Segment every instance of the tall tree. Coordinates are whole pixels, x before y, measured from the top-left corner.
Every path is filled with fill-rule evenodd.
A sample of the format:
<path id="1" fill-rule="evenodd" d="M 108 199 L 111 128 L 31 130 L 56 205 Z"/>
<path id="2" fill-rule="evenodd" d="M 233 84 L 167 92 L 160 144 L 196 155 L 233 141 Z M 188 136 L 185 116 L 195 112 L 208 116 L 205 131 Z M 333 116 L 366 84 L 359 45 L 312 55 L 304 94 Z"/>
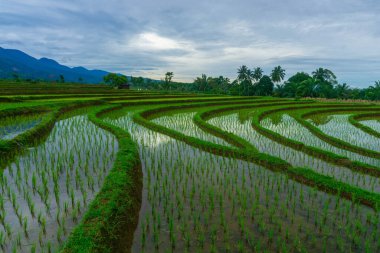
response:
<path id="1" fill-rule="evenodd" d="M 252 79 L 253 74 L 251 70 L 245 65 L 243 65 L 237 69 L 239 70 L 237 71 L 238 75 L 237 79 L 241 89 L 242 89 L 242 94 L 240 95 L 250 95 L 250 90 L 252 86 Z"/>
<path id="2" fill-rule="evenodd" d="M 197 77 L 194 81 L 194 85 L 196 90 L 199 91 L 204 91 L 202 92 L 206 91 L 208 84 L 208 79 L 206 75 L 204 74 L 202 74 L 201 77 Z"/>
<path id="3" fill-rule="evenodd" d="M 342 99 L 346 99 L 348 98 L 350 94 L 349 95 L 350 90 L 349 86 L 345 83 L 341 84 L 336 85 L 335 89 L 337 98 Z"/>
<path id="4" fill-rule="evenodd" d="M 331 70 L 322 68 L 319 68 L 312 72 L 313 79 L 314 78 L 319 81 L 325 82 L 329 82 L 331 84 L 336 84 L 336 77 L 334 73 Z"/>
<path id="5" fill-rule="evenodd" d="M 374 86 L 370 86 L 370 87 L 366 89 L 365 93 L 365 97 L 366 99 L 375 100 L 380 100 L 380 80 L 375 82 Z"/>
<path id="6" fill-rule="evenodd" d="M 278 66 L 274 68 L 271 73 L 271 78 L 273 82 L 278 83 L 282 81 L 285 77 L 285 70 L 280 66 Z"/>
<path id="7" fill-rule="evenodd" d="M 110 73 L 103 77 L 104 82 L 109 85 L 113 87 L 118 87 L 122 85 L 127 83 L 128 82 L 127 77 L 123 75 L 119 75 L 114 73 Z"/>
<path id="8" fill-rule="evenodd" d="M 308 97 L 316 97 L 318 93 L 317 89 L 318 87 L 318 85 L 315 79 L 311 78 L 308 79 L 303 81 L 302 81 L 298 87 L 297 88 L 297 96 Z"/>
<path id="9" fill-rule="evenodd" d="M 291 97 L 302 96 L 302 92 L 300 92 L 300 88 L 299 88 L 302 82 L 306 80 L 311 79 L 310 75 L 306 73 L 302 72 L 297 72 L 296 74 L 291 77 L 285 82 L 284 87 L 282 93 L 279 93 L 284 97 Z"/>
<path id="10" fill-rule="evenodd" d="M 265 96 L 272 95 L 273 93 L 274 85 L 270 77 L 266 75 L 264 75 L 257 84 L 256 87 L 255 94 L 261 96 Z"/>
<path id="11" fill-rule="evenodd" d="M 253 75 L 252 76 L 255 81 L 259 81 L 261 79 L 263 75 L 263 71 L 260 67 L 256 67 L 253 71 Z"/>
<path id="12" fill-rule="evenodd" d="M 229 89 L 231 84 L 230 83 L 230 79 L 226 77 L 220 76 L 219 75 L 218 82 L 221 92 L 222 90 L 222 93 L 227 94 L 228 89 Z"/>
<path id="13" fill-rule="evenodd" d="M 166 72 L 165 77 L 165 88 L 170 90 L 171 88 L 171 82 L 174 75 L 173 72 Z"/>

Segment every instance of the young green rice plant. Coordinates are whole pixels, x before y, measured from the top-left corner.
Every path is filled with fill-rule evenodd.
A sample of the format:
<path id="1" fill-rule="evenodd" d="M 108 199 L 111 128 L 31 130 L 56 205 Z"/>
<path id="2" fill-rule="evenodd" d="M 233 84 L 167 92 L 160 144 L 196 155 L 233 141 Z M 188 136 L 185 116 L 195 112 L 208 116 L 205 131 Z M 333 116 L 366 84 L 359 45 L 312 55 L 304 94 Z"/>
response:
<path id="1" fill-rule="evenodd" d="M 371 176 L 359 174 L 344 167 L 330 164 L 322 160 L 310 156 L 304 153 L 290 148 L 280 144 L 258 133 L 254 130 L 249 122 L 242 124 L 239 123 L 236 113 L 212 119 L 208 121 L 213 125 L 218 127 L 226 131 L 231 132 L 247 140 L 261 152 L 279 157 L 296 167 L 307 167 L 319 173 L 330 176 L 348 184 L 361 187 L 367 190 L 372 190 L 373 188 L 375 192 L 380 192 L 380 179 Z M 268 126 L 268 123 L 265 123 L 268 128 L 273 129 Z"/>
<path id="2" fill-rule="evenodd" d="M 99 164 L 87 164 L 91 169 L 100 170 L 106 171 L 104 167 L 111 168 L 115 153 L 115 147 L 93 150 L 93 147 L 102 146 L 100 140 L 114 139 L 113 136 L 91 125 L 85 117 L 79 116 L 58 122 L 45 143 L 32 149 L 19 157 L 10 165 L 4 171 L 1 178 L 1 196 L 9 196 L 3 202 L 3 206 L 12 206 L 15 211 L 7 217 L 12 224 L 15 232 L 23 235 L 21 239 L 23 243 L 21 251 L 30 251 L 36 237 L 41 245 L 46 245 L 47 237 L 38 235 L 38 231 L 42 231 L 42 234 L 47 233 L 47 224 L 49 224 L 49 232 L 57 231 L 66 221 L 59 218 L 61 211 L 61 204 L 70 203 L 70 194 L 61 194 L 65 192 L 74 193 L 74 189 L 70 190 L 75 178 L 75 172 L 81 172 L 78 168 L 84 164 L 83 160 L 91 161 L 93 155 L 98 157 Z M 86 202 L 96 195 L 87 196 L 87 184 L 82 183 L 80 191 L 74 194 L 74 205 L 85 195 Z M 6 243 L 9 250 L 16 241 L 17 237 L 11 237 Z M 72 211 L 67 204 L 62 209 L 69 218 Z M 50 243 L 54 243 L 54 248 L 62 243 L 55 239 Z M 85 211 L 85 205 L 79 205 L 80 212 Z M 71 232 L 77 222 L 70 224 L 69 228 Z M 85 142 L 79 143 L 83 136 L 88 136 Z M 98 178 L 100 186 L 104 178 Z M 101 157 L 110 157 L 102 162 Z M 95 193 L 99 188 L 94 186 L 93 189 Z M 74 208 L 78 213 L 78 204 Z M 14 221 L 18 222 L 19 226 L 15 225 Z M 80 175 L 85 180 L 85 175 Z M 25 208 L 29 210 L 25 213 Z"/>
<path id="3" fill-rule="evenodd" d="M 270 130 L 280 134 L 286 137 L 306 144 L 310 146 L 316 147 L 328 151 L 347 157 L 351 159 L 376 166 L 380 165 L 379 160 L 360 155 L 356 153 L 341 149 L 338 148 L 325 142 L 313 134 L 307 129 L 299 123 L 294 118 L 287 114 L 283 114 L 281 120 L 274 124 L 270 117 L 266 118 L 261 121 L 261 125 L 266 128 Z"/>
<path id="4" fill-rule="evenodd" d="M 36 253 L 37 251 L 36 252 L 37 248 L 36 244 L 33 244 L 31 248 L 31 253 Z"/>
<path id="5" fill-rule="evenodd" d="M 26 239 L 27 238 L 29 237 L 28 230 L 28 218 L 26 217 L 24 217 L 23 222 L 23 228 Z"/>
<path id="6" fill-rule="evenodd" d="M 380 151 L 379 145 L 378 144 L 378 140 L 372 136 L 366 133 L 349 123 L 348 119 L 350 115 L 347 114 L 343 115 L 332 115 L 330 121 L 324 124 L 316 126 L 325 133 L 329 135 L 345 141 L 354 145 L 369 149 L 376 151 Z"/>
<path id="7" fill-rule="evenodd" d="M 40 123 L 45 114 L 32 114 L 30 115 L 26 115 L 10 116 L 3 118 L 1 118 L 0 125 L 0 139 L 5 140 L 10 140 L 12 139 L 35 126 Z"/>
<path id="8" fill-rule="evenodd" d="M 160 240 L 160 251 L 171 251 L 171 238 L 183 238 L 174 242 L 176 251 L 184 251 L 197 252 L 206 246 L 208 252 L 212 250 L 222 251 L 230 245 L 242 244 L 242 248 L 248 252 L 260 251 L 267 246 L 270 237 L 270 250 L 277 251 L 291 252 L 311 248 L 318 252 L 323 252 L 324 248 L 331 251 L 336 249 L 336 236 L 340 234 L 345 242 L 350 241 L 349 232 L 333 225 L 334 221 L 339 220 L 352 226 L 357 221 L 370 230 L 380 230 L 378 226 L 367 225 L 365 216 L 369 212 L 375 212 L 358 205 L 348 205 L 349 212 L 345 211 L 347 201 L 336 196 L 329 198 L 327 194 L 301 185 L 280 174 L 271 172 L 259 166 L 229 157 L 215 156 L 134 124 L 127 116 L 112 122 L 129 131 L 134 139 L 138 142 L 144 175 L 144 191 L 146 191 L 142 213 L 154 212 L 151 231 L 139 229 L 136 231 L 145 231 L 145 237 L 153 239 L 145 241 L 144 248 L 148 251 L 154 251 L 156 242 Z M 205 240 L 202 247 L 199 238 L 197 244 L 191 241 L 188 251 L 185 238 L 188 233 L 197 239 L 202 234 L 198 231 L 205 231 L 204 234 L 210 235 L 210 240 Z M 211 238 L 213 226 L 219 231 L 226 230 L 223 242 Z M 162 217 L 161 228 L 169 227 L 169 237 L 160 232 L 155 240 L 158 232 L 157 226 L 158 216 Z M 313 237 L 320 238 L 325 234 L 332 235 L 326 239 L 326 246 L 313 242 Z M 302 156 L 294 158 L 309 164 L 314 164 L 317 168 L 319 162 Z M 141 233 L 137 233 L 136 247 L 132 247 L 134 253 L 141 249 Z M 179 229 L 170 228 L 171 220 L 178 219 Z M 264 143 L 256 142 L 267 147 L 270 154 L 272 146 L 261 139 Z M 248 236 L 255 239 L 255 243 L 249 243 Z M 221 221 L 221 215 L 226 217 L 226 223 Z M 287 159 L 294 159 L 289 152 Z M 358 236 L 364 239 L 364 232 Z M 221 195 L 223 199 L 223 205 L 220 204 Z M 197 189 L 195 193 L 191 193 L 193 188 Z M 226 224 L 227 229 L 223 228 L 223 223 Z M 341 177 L 346 179 L 346 173 Z M 236 246 L 231 251 L 237 251 Z M 324 208 L 328 209 L 327 216 Z M 351 173 L 349 178 L 344 180 L 351 180 Z M 303 224 L 301 231 L 299 224 Z M 306 217 L 308 210 L 310 215 Z M 254 218 L 252 222 L 251 212 Z M 364 250 L 363 244 L 360 249 Z"/>
<path id="9" fill-rule="evenodd" d="M 3 231 L 0 231 L 0 247 L 4 250 L 5 245 L 6 235 Z"/>
<path id="10" fill-rule="evenodd" d="M 380 132 L 380 124 L 379 119 L 373 119 L 371 120 L 362 120 L 360 123 L 368 127 L 369 127 L 378 132 Z"/>

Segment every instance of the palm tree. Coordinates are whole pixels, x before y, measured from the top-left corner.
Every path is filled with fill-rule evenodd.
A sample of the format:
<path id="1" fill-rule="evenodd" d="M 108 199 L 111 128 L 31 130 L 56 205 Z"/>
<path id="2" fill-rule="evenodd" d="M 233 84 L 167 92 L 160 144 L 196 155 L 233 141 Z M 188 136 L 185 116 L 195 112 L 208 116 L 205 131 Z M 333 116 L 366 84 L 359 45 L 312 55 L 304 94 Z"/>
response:
<path id="1" fill-rule="evenodd" d="M 207 89 L 208 83 L 208 79 L 206 75 L 204 74 L 202 74 L 201 77 L 197 77 L 194 81 L 194 85 L 195 84 L 197 88 L 195 88 L 199 91 L 205 91 Z"/>
<path id="2" fill-rule="evenodd" d="M 260 67 L 256 67 L 253 71 L 253 72 L 252 76 L 255 81 L 259 81 L 262 77 L 263 75 L 263 71 Z"/>
<path id="3" fill-rule="evenodd" d="M 283 84 L 277 84 L 274 91 L 274 95 L 280 97 L 284 97 L 285 95 L 285 85 Z"/>
<path id="4" fill-rule="evenodd" d="M 166 72 L 165 77 L 165 83 L 166 89 L 170 89 L 171 87 L 170 88 L 171 81 L 174 75 L 173 72 Z"/>
<path id="5" fill-rule="evenodd" d="M 274 68 L 271 73 L 271 78 L 273 82 L 278 83 L 282 81 L 284 79 L 285 75 L 285 70 L 280 66 L 278 66 Z"/>
<path id="6" fill-rule="evenodd" d="M 332 84 L 336 83 L 336 77 L 334 73 L 331 70 L 322 68 L 318 68 L 318 69 L 312 72 L 313 78 L 317 79 L 318 80 L 324 82 L 324 81 L 328 82 Z"/>
<path id="7" fill-rule="evenodd" d="M 248 72 L 249 70 L 247 66 L 246 65 L 242 65 L 242 66 L 238 68 L 238 77 L 237 79 L 241 82 L 243 82 L 247 80 L 248 78 Z"/>
<path id="8" fill-rule="evenodd" d="M 343 99 L 347 99 L 349 95 L 349 90 L 350 90 L 349 86 L 345 83 L 341 84 L 339 84 L 335 87 L 337 95 L 338 98 Z"/>
<path id="9" fill-rule="evenodd" d="M 369 86 L 369 87 L 366 92 L 366 97 L 372 100 L 380 100 L 380 80 L 375 82 L 374 86 Z"/>
<path id="10" fill-rule="evenodd" d="M 310 78 L 302 82 L 301 83 L 298 87 L 297 90 L 297 95 L 301 95 L 303 97 L 313 97 L 317 96 L 318 85 L 315 79 Z"/>
<path id="11" fill-rule="evenodd" d="M 245 65 L 242 65 L 242 66 L 238 68 L 238 75 L 237 79 L 239 83 L 243 89 L 243 95 L 249 95 L 249 88 L 252 84 L 252 78 L 253 74 L 251 70 Z"/>

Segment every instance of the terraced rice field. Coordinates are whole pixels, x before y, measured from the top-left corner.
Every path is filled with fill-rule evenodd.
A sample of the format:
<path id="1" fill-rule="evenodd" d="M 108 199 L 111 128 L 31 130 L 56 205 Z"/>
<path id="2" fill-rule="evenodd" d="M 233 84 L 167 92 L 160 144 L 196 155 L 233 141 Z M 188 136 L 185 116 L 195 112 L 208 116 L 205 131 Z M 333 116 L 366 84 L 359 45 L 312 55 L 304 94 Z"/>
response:
<path id="1" fill-rule="evenodd" d="M 6 87 L 7 97 L 0 104 L 0 146 L 2 173 L 0 177 L 0 245 L 3 252 L 380 252 L 380 148 L 379 106 L 372 104 L 334 103 L 261 97 L 237 97 L 126 91 L 98 88 L 90 95 L 88 87 L 77 86 L 65 93 L 63 88 L 46 92 L 31 88 L 24 97 L 16 88 Z"/>

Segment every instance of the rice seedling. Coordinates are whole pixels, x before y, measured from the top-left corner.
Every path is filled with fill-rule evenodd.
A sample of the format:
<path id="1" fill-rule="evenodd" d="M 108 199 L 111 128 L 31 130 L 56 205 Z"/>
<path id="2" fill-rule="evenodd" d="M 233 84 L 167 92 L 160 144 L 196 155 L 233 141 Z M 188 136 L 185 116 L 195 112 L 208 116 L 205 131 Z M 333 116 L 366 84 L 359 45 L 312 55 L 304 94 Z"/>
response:
<path id="1" fill-rule="evenodd" d="M 374 119 L 372 120 L 365 120 L 361 121 L 362 125 L 363 123 L 364 125 L 369 127 L 378 132 L 380 132 L 380 123 L 378 119 Z"/>
<path id="2" fill-rule="evenodd" d="M 131 252 L 323 252 L 377 252 L 380 248 L 377 238 L 380 234 L 379 209 L 366 207 L 358 195 L 344 196 L 347 192 L 340 184 L 331 195 L 299 180 L 295 181 L 284 173 L 268 170 L 266 164 L 257 165 L 255 159 L 250 160 L 238 155 L 243 153 L 252 158 L 259 152 L 289 163 L 288 168 L 305 167 L 321 175 L 331 176 L 335 181 L 366 190 L 375 196 L 380 193 L 379 177 L 351 170 L 344 166 L 332 164 L 315 155 L 309 155 L 267 138 L 253 129 L 250 119 L 255 111 L 242 109 L 229 114 L 213 115 L 207 122 L 225 132 L 209 132 L 194 123 L 197 112 L 234 105 L 234 101 L 247 105 L 273 106 L 277 103 L 297 104 L 297 101 L 262 101 L 258 98 L 245 99 L 225 97 L 211 97 L 185 103 L 187 95 L 183 95 L 182 102 L 167 99 L 160 93 L 157 99 L 150 101 L 151 105 L 144 105 L 143 101 L 135 101 L 137 105 L 133 107 L 130 101 L 124 100 L 126 106 L 119 111 L 96 114 L 94 108 L 58 120 L 44 141 L 9 160 L 0 176 L 0 246 L 4 252 L 53 252 L 58 251 L 78 223 L 86 216 L 86 212 L 97 194 L 114 163 L 119 144 L 132 145 L 128 132 L 137 146 L 143 174 L 141 209 L 136 208 L 138 223 L 131 246 Z M 297 121 L 297 112 L 288 112 L 263 118 L 261 125 L 270 131 L 319 149 L 347 157 L 351 160 L 379 167 L 379 159 L 339 148 L 320 139 Z M 326 118 L 318 127 L 327 133 L 358 146 L 379 152 L 377 141 L 348 124 L 347 113 Z M 14 116 L 0 124 L 0 139 L 16 138 L 44 121 L 44 115 L 32 115 L 30 119 L 17 121 Z M 157 112 L 146 116 L 156 125 L 149 129 L 132 120 L 132 113 L 157 108 Z M 118 205 L 107 198 L 93 204 L 113 205 L 107 217 L 118 214 Z M 127 150 L 115 169 L 120 170 L 127 167 L 124 163 L 133 163 Z M 117 184 L 105 184 L 106 193 L 128 191 Z M 163 109 L 166 103 L 177 104 L 188 109 L 169 111 Z M 115 234 L 111 239 L 102 238 L 104 245 L 109 245 L 119 235 Z M 13 126 L 13 131 L 2 132 L 3 126 Z M 124 185 L 135 186 L 131 176 Z M 92 121 L 106 130 L 92 124 L 87 117 L 88 112 Z M 120 137 L 126 143 L 118 142 L 113 134 Z M 370 121 L 370 125 L 375 130 L 377 123 Z M 139 196 L 137 187 L 130 192 Z M 116 216 L 115 225 L 123 224 Z M 107 180 L 113 181 L 116 176 L 112 174 Z M 127 98 L 118 98 L 116 104 Z M 109 224 L 95 224 L 101 227 Z"/>
<path id="3" fill-rule="evenodd" d="M 147 192 L 146 207 L 142 212 L 150 212 L 153 219 L 148 220 L 144 217 L 144 226 L 149 223 L 152 228 L 168 226 L 168 237 L 157 233 L 157 229 L 152 231 L 144 229 L 134 242 L 132 252 L 138 252 L 141 248 L 142 238 L 144 238 L 144 251 L 156 250 L 157 241 L 161 241 L 159 249 L 165 252 L 165 245 L 169 246 L 168 251 L 172 250 L 173 243 L 176 251 L 204 251 L 205 246 L 210 251 L 214 250 L 219 251 L 229 248 L 233 251 L 244 250 L 261 250 L 263 247 L 278 250 L 282 249 L 286 251 L 303 248 L 314 248 L 321 251 L 337 247 L 335 237 L 325 240 L 325 245 L 312 245 L 314 240 L 304 240 L 309 234 L 321 236 L 326 232 L 320 227 L 325 227 L 330 231 L 337 231 L 340 236 L 343 232 L 344 249 L 347 249 L 348 233 L 330 224 L 338 217 L 344 216 L 345 227 L 355 223 L 354 220 L 366 227 L 363 214 L 371 211 L 355 203 L 347 212 L 341 212 L 348 202 L 336 196 L 329 196 L 312 188 L 300 185 L 278 174 L 270 172 L 256 165 L 227 157 L 218 157 L 198 150 L 165 136 L 136 125 L 131 121 L 130 116 L 108 121 L 127 130 L 141 143 L 140 149 L 144 174 L 144 188 Z M 196 236 L 197 244 L 187 240 L 193 232 Z M 226 238 L 222 241 L 218 241 L 217 231 L 221 231 Z M 228 125 L 228 120 L 222 119 L 223 126 Z M 160 221 L 156 216 L 169 217 Z M 174 222 L 179 222 L 177 231 L 174 226 Z M 378 224 L 372 228 L 379 230 Z M 248 238 L 256 238 L 254 243 Z M 316 210 L 312 216 L 309 211 Z M 183 240 L 174 240 L 173 238 L 183 238 Z M 235 238 L 241 238 L 238 244 Z M 154 120 L 161 123 L 161 118 Z M 289 209 L 288 215 L 283 214 Z M 229 129 L 236 129 L 235 125 Z M 313 228 L 316 223 L 317 229 Z M 359 237 L 364 238 L 363 234 Z"/>
<path id="4" fill-rule="evenodd" d="M 94 181 L 91 170 L 98 171 L 102 170 L 104 174 L 95 178 L 100 187 L 103 180 L 115 157 L 117 147 L 117 143 L 111 146 L 112 135 L 92 125 L 85 116 L 77 116 L 57 122 L 46 142 L 32 149 L 19 157 L 5 169 L 2 178 L 1 196 L 9 196 L 0 200 L 0 208 L 2 212 L 4 231 L 9 234 L 14 233 L 20 235 L 5 241 L 4 249 L 9 251 L 16 244 L 23 251 L 31 251 L 33 245 L 38 244 L 41 250 L 49 247 L 53 250 L 63 243 L 68 231 L 71 231 L 78 222 L 87 205 L 87 201 L 91 200 L 95 195 L 94 193 L 99 190 L 98 186 L 87 183 L 88 178 Z M 87 176 L 83 168 L 85 161 L 92 161 L 92 157 L 97 157 L 94 163 L 87 163 Z M 15 212 L 9 213 L 5 211 L 9 205 Z M 55 238 L 49 238 L 49 233 L 57 233 Z M 71 216 L 75 222 L 65 222 Z M 61 213 L 65 213 L 67 218 L 62 218 Z M 11 231 L 8 224 L 12 225 Z M 50 244 L 46 243 L 50 239 Z M 72 206 L 67 205 L 71 202 Z M 20 246 L 19 241 L 23 242 Z M 84 137 L 85 141 L 81 142 Z"/>
<path id="5" fill-rule="evenodd" d="M 368 157 L 363 156 L 353 152 L 338 148 L 327 143 L 315 136 L 308 130 L 296 121 L 294 118 L 287 114 L 283 114 L 281 119 L 274 124 L 270 117 L 264 119 L 261 123 L 264 127 L 270 130 L 280 134 L 288 138 L 305 143 L 311 146 L 315 147 L 341 155 L 357 161 L 370 164 L 376 166 L 380 166 L 380 160 Z"/>
<path id="6" fill-rule="evenodd" d="M 227 131 L 233 132 L 233 133 L 246 139 L 260 151 L 269 154 L 277 156 L 287 161 L 297 167 L 308 167 L 322 174 L 334 177 L 338 180 L 355 186 L 358 186 L 367 190 L 376 192 L 380 192 L 380 179 L 367 175 L 356 173 L 346 168 L 330 164 L 322 160 L 310 156 L 304 153 L 287 147 L 271 140 L 265 137 L 253 130 L 249 122 L 240 125 L 236 112 L 232 114 L 211 119 L 210 123 Z"/>
<path id="7" fill-rule="evenodd" d="M 325 133 L 352 144 L 358 146 L 376 151 L 380 151 L 379 140 L 350 124 L 348 120 L 349 114 L 345 114 L 341 115 L 334 115 L 330 116 L 330 120 L 325 124 L 320 124 L 316 126 Z"/>
<path id="8" fill-rule="evenodd" d="M 12 116 L 1 118 L 0 125 L 0 139 L 4 140 L 8 140 L 12 139 L 18 135 L 32 128 L 42 121 L 44 114 L 31 114 L 33 115 Z"/>

